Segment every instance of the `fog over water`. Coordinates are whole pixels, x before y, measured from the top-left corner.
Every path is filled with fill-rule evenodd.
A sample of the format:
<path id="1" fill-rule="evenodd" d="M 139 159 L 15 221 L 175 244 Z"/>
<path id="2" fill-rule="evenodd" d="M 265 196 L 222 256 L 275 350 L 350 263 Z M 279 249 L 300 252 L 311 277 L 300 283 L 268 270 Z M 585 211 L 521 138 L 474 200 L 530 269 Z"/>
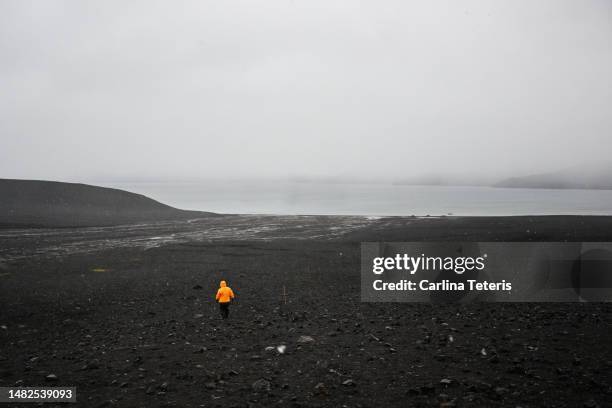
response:
<path id="1" fill-rule="evenodd" d="M 612 190 L 534 189 L 513 189 L 476 186 L 426 186 L 358 183 L 354 184 L 263 181 L 225 181 L 215 181 L 176 183 L 110 183 L 105 185 L 139 193 L 179 208 L 238 214 L 314 215 L 427 216 L 455 215 L 462 216 L 552 215 L 612 215 Z"/>
<path id="2" fill-rule="evenodd" d="M 101 181 L 272 178 L 352 178 L 380 180 L 441 175 L 452 178 L 492 181 L 503 177 L 558 170 L 610 159 L 612 119 L 612 3 L 603 0 L 481 1 L 188 1 L 101 1 L 97 2 L 4 0 L 0 4 L 0 177 L 96 182 Z"/>

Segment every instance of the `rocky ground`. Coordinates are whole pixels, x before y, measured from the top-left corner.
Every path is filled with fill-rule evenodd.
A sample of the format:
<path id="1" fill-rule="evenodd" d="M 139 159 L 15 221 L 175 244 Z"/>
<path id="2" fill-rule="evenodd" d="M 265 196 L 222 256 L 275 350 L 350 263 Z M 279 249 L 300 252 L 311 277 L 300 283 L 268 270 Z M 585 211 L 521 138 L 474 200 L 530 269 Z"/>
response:
<path id="1" fill-rule="evenodd" d="M 598 230 L 583 227 L 594 220 L 575 220 L 574 226 L 538 219 L 506 220 L 398 220 L 380 220 L 361 229 L 347 229 L 345 234 L 330 234 L 330 239 L 304 236 L 262 237 L 188 239 L 157 246 L 116 246 L 89 251 L 57 252 L 45 257 L 30 240 L 12 240 L 12 251 L 21 244 L 23 257 L 0 263 L 0 386 L 77 386 L 77 406 L 90 407 L 211 407 L 284 406 L 307 407 L 345 406 L 349 407 L 404 406 L 596 407 L 612 406 L 612 305 L 606 304 L 471 304 L 467 305 L 375 304 L 360 302 L 359 241 L 383 239 L 404 240 L 467 233 L 468 239 L 530 239 L 525 225 L 537 223 L 536 232 L 547 238 L 568 231 L 573 238 L 600 240 L 612 232 L 602 220 Z M 221 321 L 213 297 L 221 278 L 226 279 L 238 296 L 228 321 Z M 51 246 L 62 249 L 61 241 Z"/>

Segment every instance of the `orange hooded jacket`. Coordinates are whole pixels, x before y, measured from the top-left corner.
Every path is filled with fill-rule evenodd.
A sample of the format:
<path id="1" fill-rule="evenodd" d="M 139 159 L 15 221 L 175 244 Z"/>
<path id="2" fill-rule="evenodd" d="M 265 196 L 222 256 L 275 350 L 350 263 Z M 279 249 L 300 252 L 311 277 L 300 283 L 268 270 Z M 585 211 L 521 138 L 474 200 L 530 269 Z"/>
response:
<path id="1" fill-rule="evenodd" d="M 220 303 L 227 303 L 231 301 L 231 299 L 234 299 L 234 294 L 231 288 L 227 286 L 226 281 L 225 282 L 224 280 L 220 282 L 220 287 L 217 292 L 216 296 L 216 300 Z"/>

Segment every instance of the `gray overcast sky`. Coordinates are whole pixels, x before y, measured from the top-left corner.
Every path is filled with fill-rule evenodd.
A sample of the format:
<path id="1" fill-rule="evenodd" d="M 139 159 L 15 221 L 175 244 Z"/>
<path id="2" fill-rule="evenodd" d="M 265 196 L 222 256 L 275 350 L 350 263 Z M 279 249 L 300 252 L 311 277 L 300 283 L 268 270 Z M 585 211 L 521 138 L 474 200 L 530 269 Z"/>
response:
<path id="1" fill-rule="evenodd" d="M 612 2 L 606 0 L 408 1 L 270 1 L 52 1 L 0 0 L 0 177 L 75 180 L 150 178 L 345 176 L 396 178 L 431 173 L 505 175 L 545 171 L 608 159 L 612 148 Z"/>

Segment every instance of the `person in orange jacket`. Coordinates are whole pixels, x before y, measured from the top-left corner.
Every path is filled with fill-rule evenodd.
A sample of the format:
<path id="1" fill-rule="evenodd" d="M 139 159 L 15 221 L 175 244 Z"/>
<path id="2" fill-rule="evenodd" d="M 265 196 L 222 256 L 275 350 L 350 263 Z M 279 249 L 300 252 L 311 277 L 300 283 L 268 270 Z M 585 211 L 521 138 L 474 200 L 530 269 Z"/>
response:
<path id="1" fill-rule="evenodd" d="M 219 304 L 220 308 L 220 312 L 223 319 L 227 319 L 229 316 L 229 307 L 231 300 L 235 297 L 234 293 L 230 287 L 228 287 L 226 281 L 222 280 L 219 288 L 216 295 L 216 300 Z"/>

